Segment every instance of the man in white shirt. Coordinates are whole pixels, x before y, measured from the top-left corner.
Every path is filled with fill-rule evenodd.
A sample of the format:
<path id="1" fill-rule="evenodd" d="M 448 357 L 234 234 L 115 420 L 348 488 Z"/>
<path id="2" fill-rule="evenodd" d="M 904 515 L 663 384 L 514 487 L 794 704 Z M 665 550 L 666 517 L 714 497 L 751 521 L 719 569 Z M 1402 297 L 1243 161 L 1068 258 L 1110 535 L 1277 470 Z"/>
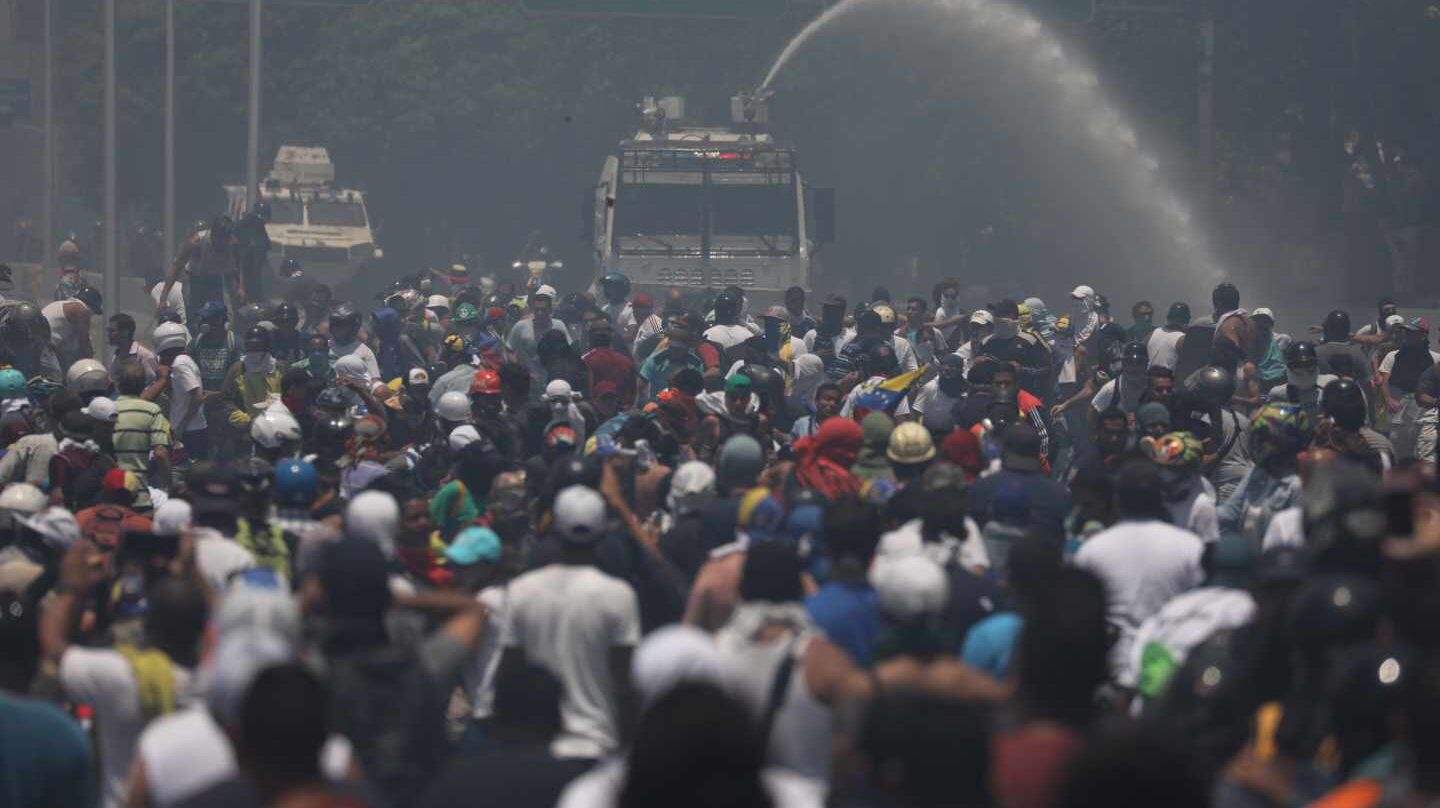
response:
<path id="1" fill-rule="evenodd" d="M 531 399 L 537 401 L 548 380 L 548 376 L 540 360 L 538 345 L 540 341 L 548 332 L 555 331 L 563 335 L 568 343 L 571 339 L 565 326 L 552 317 L 555 294 L 555 290 L 548 286 L 542 286 L 529 296 L 528 305 L 531 316 L 515 323 L 508 336 L 508 346 L 515 354 L 519 362 L 525 366 L 531 377 Z"/>
<path id="2" fill-rule="evenodd" d="M 350 303 L 343 303 L 336 306 L 329 315 L 329 329 L 332 359 L 353 355 L 361 359 L 364 363 L 367 371 L 372 379 L 380 378 L 380 371 L 377 358 L 371 348 L 359 339 L 361 316 Z"/>
<path id="3" fill-rule="evenodd" d="M 1169 524 L 1158 467 L 1148 461 L 1129 462 L 1120 471 L 1115 489 L 1120 521 L 1086 540 L 1074 557 L 1074 564 L 1097 575 L 1107 587 L 1109 620 L 1117 635 L 1110 655 L 1112 670 L 1121 670 L 1129 661 L 1133 639 L 1141 624 L 1160 610 L 1169 600 L 1201 584 L 1204 578 L 1201 563 L 1203 544 L 1195 534 Z"/>
<path id="4" fill-rule="evenodd" d="M 168 390 L 170 403 L 169 417 L 172 428 L 192 460 L 204 459 L 209 456 L 210 439 L 203 403 L 205 395 L 198 365 L 186 351 L 188 333 L 184 327 L 175 323 L 162 323 L 155 329 L 152 340 L 158 354 L 158 378 L 141 396 L 151 401 Z"/>
<path id="5" fill-rule="evenodd" d="M 722 350 L 734 347 L 744 342 L 757 334 L 759 329 L 753 329 L 742 322 L 743 296 L 727 289 L 717 296 L 713 307 L 714 324 L 704 332 L 704 338 L 719 345 Z"/>
<path id="6" fill-rule="evenodd" d="M 71 639 L 86 599 L 107 580 L 95 545 L 80 541 L 62 561 L 58 584 L 40 622 L 40 643 L 47 660 L 57 665 L 59 681 L 67 700 L 92 705 L 99 734 L 103 804 L 108 808 L 119 808 L 127 804 L 125 786 L 140 733 L 150 721 L 173 710 L 187 707 L 196 697 L 193 674 L 208 613 L 204 590 L 187 576 L 161 578 L 145 591 L 144 650 L 122 645 L 116 649 L 73 646 Z"/>
<path id="7" fill-rule="evenodd" d="M 641 631 L 636 593 L 623 581 L 605 574 L 595 567 L 596 547 L 607 531 L 606 503 L 594 489 L 574 485 L 558 493 L 553 510 L 553 527 L 563 546 L 561 560 L 516 578 L 509 587 L 505 626 L 500 639 L 504 648 L 499 675 L 501 680 L 522 670 L 526 661 L 546 667 L 558 677 L 564 689 L 561 710 L 563 729 L 551 745 L 553 755 L 563 758 L 599 758 L 617 751 L 621 745 L 620 727 L 629 697 L 630 658 Z"/>

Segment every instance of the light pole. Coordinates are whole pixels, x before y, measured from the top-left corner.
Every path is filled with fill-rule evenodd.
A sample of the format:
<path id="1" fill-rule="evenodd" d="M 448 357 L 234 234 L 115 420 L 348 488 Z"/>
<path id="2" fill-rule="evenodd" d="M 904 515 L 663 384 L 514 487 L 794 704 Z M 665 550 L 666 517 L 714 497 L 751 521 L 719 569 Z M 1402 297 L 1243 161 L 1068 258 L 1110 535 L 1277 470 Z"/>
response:
<path id="1" fill-rule="evenodd" d="M 44 140 L 43 145 L 41 239 L 40 265 L 47 268 L 54 256 L 53 246 L 54 226 L 53 216 L 54 166 L 55 161 L 54 148 L 53 57 L 53 47 L 52 0 L 43 0 L 43 93 L 44 97 L 43 116 Z"/>
<path id="2" fill-rule="evenodd" d="M 116 53 L 115 0 L 103 0 L 104 14 L 105 56 L 104 79 L 104 134 L 103 157 L 104 166 L 103 295 L 112 307 L 118 303 L 117 249 L 116 152 Z"/>
<path id="3" fill-rule="evenodd" d="M 164 104 L 164 190 L 163 213 L 163 245 L 160 258 L 167 266 L 176 243 L 175 220 L 175 97 L 174 93 L 175 71 L 175 0 L 165 0 L 165 46 L 166 50 Z"/>
<path id="4" fill-rule="evenodd" d="M 261 24 L 262 12 L 262 0 L 249 0 L 250 13 L 249 24 L 249 83 L 247 157 L 246 169 L 247 207 L 252 206 L 259 199 L 258 188 L 258 150 L 259 146 L 262 36 Z"/>

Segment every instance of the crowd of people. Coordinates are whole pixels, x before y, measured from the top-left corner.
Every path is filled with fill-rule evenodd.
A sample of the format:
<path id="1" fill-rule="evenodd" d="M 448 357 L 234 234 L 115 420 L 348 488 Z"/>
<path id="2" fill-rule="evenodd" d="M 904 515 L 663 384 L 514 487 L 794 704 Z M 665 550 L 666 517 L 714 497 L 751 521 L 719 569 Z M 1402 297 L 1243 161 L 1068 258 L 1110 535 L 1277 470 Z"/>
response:
<path id="1" fill-rule="evenodd" d="M 864 302 L 826 296 L 815 309 L 801 287 L 760 309 L 743 289 L 637 291 L 618 273 L 562 294 L 553 278 L 483 278 L 462 265 L 397 279 L 368 307 L 313 283 L 268 303 L 240 275 L 225 226 L 195 236 L 153 290 L 155 311 L 109 314 L 67 245 L 53 302 L 0 302 L 0 806 L 724 806 L 924 808 L 943 806 L 1421 806 L 1440 799 L 1440 492 L 1435 473 L 1440 371 L 1426 321 L 1382 300 L 1374 321 L 1358 325 L 1338 309 L 1307 334 L 1277 334 L 1274 310 L 1245 307 L 1235 285 L 1215 287 L 1209 311 L 1137 301 L 1126 322 L 1094 288 L 1080 284 L 1057 313 L 1036 297 L 963 308 L 958 280 L 901 301 L 879 287 Z"/>

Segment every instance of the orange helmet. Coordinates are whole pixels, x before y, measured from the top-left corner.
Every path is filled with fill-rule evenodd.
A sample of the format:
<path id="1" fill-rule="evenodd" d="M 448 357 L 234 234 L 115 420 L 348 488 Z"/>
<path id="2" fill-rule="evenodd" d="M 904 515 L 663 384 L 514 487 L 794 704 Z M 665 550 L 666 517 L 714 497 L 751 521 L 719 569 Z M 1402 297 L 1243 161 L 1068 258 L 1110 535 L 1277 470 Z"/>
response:
<path id="1" fill-rule="evenodd" d="M 483 368 L 476 371 L 469 388 L 469 394 L 497 395 L 501 393 L 501 387 L 500 378 L 497 372 L 488 368 Z"/>

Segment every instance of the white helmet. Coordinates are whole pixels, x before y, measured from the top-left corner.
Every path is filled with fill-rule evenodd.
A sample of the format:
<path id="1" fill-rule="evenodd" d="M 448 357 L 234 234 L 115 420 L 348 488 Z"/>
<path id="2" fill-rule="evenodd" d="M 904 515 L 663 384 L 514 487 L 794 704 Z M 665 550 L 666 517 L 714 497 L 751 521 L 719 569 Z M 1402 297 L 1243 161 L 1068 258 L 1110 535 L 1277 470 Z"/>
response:
<path id="1" fill-rule="evenodd" d="M 108 392 L 111 381 L 110 376 L 103 364 L 93 359 L 82 359 L 74 362 L 66 373 L 66 389 L 70 392 L 76 394 L 91 392 L 103 393 Z"/>
<path id="2" fill-rule="evenodd" d="M 189 340 L 188 330 L 182 325 L 177 323 L 162 323 L 153 330 L 153 347 L 155 352 L 159 353 L 176 348 L 184 348 Z"/>
<path id="3" fill-rule="evenodd" d="M 49 503 L 48 497 L 37 487 L 28 483 L 18 482 L 8 485 L 0 494 L 0 511 L 7 511 L 25 515 L 33 515 L 46 508 Z"/>
<path id="4" fill-rule="evenodd" d="M 469 397 L 464 393 L 457 391 L 443 393 L 435 406 L 436 414 L 442 420 L 455 423 L 468 423 L 471 419 L 471 403 Z"/>
<path id="5" fill-rule="evenodd" d="M 302 434 L 299 422 L 289 413 L 266 410 L 253 420 L 250 432 L 252 440 L 265 449 L 277 449 L 287 442 L 295 442 L 301 439 Z"/>

